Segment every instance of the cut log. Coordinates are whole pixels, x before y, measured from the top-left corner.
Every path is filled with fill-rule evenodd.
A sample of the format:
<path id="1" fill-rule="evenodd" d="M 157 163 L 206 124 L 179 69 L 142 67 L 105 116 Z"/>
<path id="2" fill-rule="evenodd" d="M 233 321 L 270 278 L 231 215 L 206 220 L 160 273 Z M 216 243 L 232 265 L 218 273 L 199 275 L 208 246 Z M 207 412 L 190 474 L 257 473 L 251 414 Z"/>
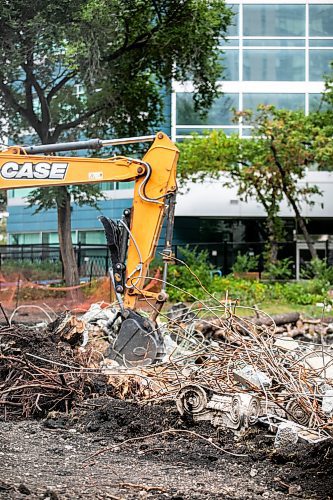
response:
<path id="1" fill-rule="evenodd" d="M 297 312 L 292 312 L 288 313 L 280 314 L 270 316 L 272 320 L 270 318 L 266 316 L 262 316 L 259 318 L 249 318 L 254 324 L 259 325 L 263 325 L 268 326 L 272 325 L 272 321 L 273 320 L 277 326 L 280 326 L 286 324 L 296 324 L 300 317 L 300 314 Z"/>

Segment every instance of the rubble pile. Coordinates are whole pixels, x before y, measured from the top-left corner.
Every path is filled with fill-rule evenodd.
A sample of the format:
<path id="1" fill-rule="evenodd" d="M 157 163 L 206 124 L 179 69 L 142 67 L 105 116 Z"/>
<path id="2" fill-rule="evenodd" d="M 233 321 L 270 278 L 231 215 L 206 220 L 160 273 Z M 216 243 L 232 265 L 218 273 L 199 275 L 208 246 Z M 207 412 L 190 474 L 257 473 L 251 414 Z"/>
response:
<path id="1" fill-rule="evenodd" d="M 68 313 L 64 313 L 48 325 L 40 324 L 35 326 L 13 325 L 4 326 L 0 328 L 0 414 L 3 418 L 8 419 L 19 417 L 42 417 L 53 410 L 68 412 L 77 403 L 99 391 L 102 375 L 93 373 L 87 368 L 88 364 L 87 358 L 78 352 L 77 346 L 81 341 L 83 328 L 83 323 Z"/>
<path id="2" fill-rule="evenodd" d="M 247 318 L 254 324 L 258 326 L 265 326 L 270 327 L 271 333 L 275 335 L 281 335 L 306 341 L 313 342 L 320 342 L 323 336 L 326 343 L 333 343 L 333 318 L 310 318 L 302 317 L 300 313 L 296 312 L 274 315 L 272 317 L 261 314 L 258 310 L 256 316 Z M 227 340 L 228 336 L 228 330 L 224 327 L 228 325 L 227 319 L 214 318 L 207 322 L 204 320 L 196 324 L 196 329 L 202 333 L 206 338 Z M 237 327 L 238 331 L 242 334 L 242 321 Z"/>
<path id="3" fill-rule="evenodd" d="M 117 308 L 94 304 L 83 316 L 78 317 L 66 312 L 49 324 L 30 327 L 7 325 L 0 330 L 0 410 L 5 418 L 43 416 L 53 410 L 68 411 L 82 400 L 102 393 L 115 397 L 153 403 L 163 400 L 175 400 L 181 417 L 196 421 L 207 420 L 220 429 L 227 428 L 242 434 L 255 425 L 267 427 L 276 433 L 276 443 L 295 442 L 300 439 L 313 443 L 333 438 L 333 350 L 331 321 L 304 320 L 296 313 L 273 318 L 253 309 L 251 317 L 240 317 L 236 305 L 227 301 L 218 305 L 189 309 L 182 304 L 176 305 L 158 323 L 159 334 L 163 336 L 165 350 L 163 359 L 154 364 L 149 360 L 141 366 L 131 366 L 125 363 L 121 364 L 108 356 L 113 339 L 111 327 L 117 320 Z"/>
<path id="4" fill-rule="evenodd" d="M 154 374 L 159 380 L 162 388 L 159 395 L 172 394 L 176 396 L 178 409 L 183 416 L 195 420 L 207 420 L 217 427 L 232 429 L 236 432 L 243 432 L 254 424 L 265 425 L 277 433 L 276 441 L 281 442 L 283 436 L 296 440 L 301 439 L 311 442 L 316 442 L 331 438 L 333 434 L 333 352 L 330 343 L 331 325 L 320 325 L 326 332 L 326 337 L 321 334 L 322 343 L 310 342 L 307 328 L 301 337 L 298 324 L 298 341 L 290 334 L 291 328 L 286 328 L 282 333 L 269 316 L 250 318 L 239 317 L 232 306 L 224 306 L 224 313 L 217 317 L 210 319 L 189 318 L 187 310 L 182 314 L 170 315 L 179 326 L 179 333 L 182 337 L 188 328 L 196 332 L 197 343 L 190 349 L 187 344 L 188 352 L 175 354 L 162 372 Z M 315 320 L 307 325 L 320 324 Z M 198 336 L 201 332 L 202 338 L 201 343 Z M 298 316 L 294 323 L 301 321 Z"/>

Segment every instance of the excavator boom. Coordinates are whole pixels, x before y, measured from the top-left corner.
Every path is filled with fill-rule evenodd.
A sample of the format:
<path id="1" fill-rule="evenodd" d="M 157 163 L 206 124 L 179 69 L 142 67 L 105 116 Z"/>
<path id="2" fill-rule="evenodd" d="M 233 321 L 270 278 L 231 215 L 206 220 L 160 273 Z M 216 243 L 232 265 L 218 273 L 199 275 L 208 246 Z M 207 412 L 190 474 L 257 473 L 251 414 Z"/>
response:
<path id="1" fill-rule="evenodd" d="M 165 252 L 170 254 L 176 187 L 176 170 L 179 152 L 174 143 L 163 133 L 159 132 L 155 137 L 152 145 L 142 159 L 115 156 L 110 158 L 91 158 L 68 156 L 54 156 L 49 153 L 92 147 L 96 149 L 105 146 L 154 139 L 152 137 L 105 141 L 97 139 L 78 143 L 58 144 L 25 147 L 19 146 L 11 147 L 0 153 L 0 189 L 15 189 L 99 183 L 109 181 L 135 181 L 133 203 L 132 207 L 125 211 L 121 221 L 115 222 L 105 217 L 101 217 L 111 255 L 111 263 L 110 272 L 113 285 L 124 318 L 134 314 L 139 300 L 144 300 L 153 307 L 153 322 L 166 297 L 165 293 L 155 293 L 143 290 L 150 262 L 154 257 L 164 218 L 167 217 Z M 137 317 L 136 324 L 142 326 Z"/>

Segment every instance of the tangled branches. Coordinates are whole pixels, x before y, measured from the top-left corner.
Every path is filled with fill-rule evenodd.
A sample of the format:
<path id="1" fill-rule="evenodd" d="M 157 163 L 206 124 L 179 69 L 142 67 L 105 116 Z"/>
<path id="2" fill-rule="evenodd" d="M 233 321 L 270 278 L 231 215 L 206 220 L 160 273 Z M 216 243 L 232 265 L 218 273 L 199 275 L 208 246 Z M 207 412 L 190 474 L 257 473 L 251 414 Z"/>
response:
<path id="1" fill-rule="evenodd" d="M 277 412 L 299 424 L 314 429 L 333 433 L 333 410 L 330 410 L 330 401 L 333 379 L 333 355 L 331 347 L 307 342 L 295 341 L 289 337 L 282 338 L 277 336 L 273 320 L 259 326 L 255 320 L 238 316 L 232 307 L 221 306 L 222 313 L 218 319 L 187 318 L 183 317 L 178 322 L 177 342 L 172 353 L 162 366 L 145 368 L 145 373 L 152 378 L 152 387 L 160 387 L 155 393 L 154 399 L 175 398 L 180 388 L 190 384 L 203 387 L 212 394 L 227 395 L 250 393 L 258 397 L 264 404 L 269 415 L 273 405 Z M 215 327 L 218 323 L 219 341 L 208 341 L 202 336 L 200 331 L 207 329 L 210 323 Z M 328 401 L 324 404 L 325 396 Z M 214 314 L 218 314 L 215 307 Z"/>
<path id="2" fill-rule="evenodd" d="M 69 411 L 75 403 L 90 395 L 96 391 L 96 379 L 93 380 L 89 371 L 75 362 L 73 348 L 65 342 L 53 342 L 50 328 L 26 327 L 21 326 L 4 327 L 0 328 L 0 413 L 5 419 L 19 417 L 42 417 L 52 410 Z"/>

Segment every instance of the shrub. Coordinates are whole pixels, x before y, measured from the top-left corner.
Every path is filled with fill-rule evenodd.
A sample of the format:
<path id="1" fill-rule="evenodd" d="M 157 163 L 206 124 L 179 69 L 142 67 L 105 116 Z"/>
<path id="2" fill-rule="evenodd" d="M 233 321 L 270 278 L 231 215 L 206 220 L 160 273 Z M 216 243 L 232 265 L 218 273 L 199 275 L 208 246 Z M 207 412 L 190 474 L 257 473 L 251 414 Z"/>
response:
<path id="1" fill-rule="evenodd" d="M 292 274 L 292 269 L 291 267 L 293 262 L 291 258 L 286 258 L 280 260 L 275 263 L 270 263 L 266 265 L 266 269 L 265 269 L 268 274 L 270 279 L 279 280 L 286 280 L 291 278 L 293 273 Z"/>
<path id="2" fill-rule="evenodd" d="M 243 273 L 255 270 L 257 270 L 258 266 L 258 262 L 259 256 L 257 256 L 246 254 L 241 255 L 243 254 L 238 253 L 235 261 L 231 269 L 233 273 Z"/>
<path id="3" fill-rule="evenodd" d="M 314 303 L 318 301 L 319 296 L 311 294 L 302 283 L 289 283 L 284 285 L 282 289 L 282 298 L 286 301 L 292 303 L 303 305 L 309 305 Z"/>
<path id="4" fill-rule="evenodd" d="M 169 266 L 168 283 L 169 281 L 168 291 L 170 300 L 192 302 L 197 298 L 201 300 L 209 299 L 209 294 L 205 293 L 205 288 L 218 299 L 223 299 L 227 292 L 230 299 L 239 299 L 241 305 L 252 305 L 264 302 L 278 301 L 282 303 L 290 303 L 298 305 L 310 305 L 327 300 L 327 293 L 329 289 L 329 283 L 322 278 L 317 278 L 299 282 L 273 283 L 266 283 L 245 279 L 236 279 L 232 274 L 225 277 L 212 276 L 212 266 L 208 260 L 208 253 L 204 251 L 199 252 L 190 250 L 188 247 L 182 250 L 183 258 L 187 265 L 179 264 Z M 290 264 L 289 259 L 284 259 L 282 267 L 286 270 Z M 276 275 L 282 277 L 283 273 L 280 268 Z M 178 289 L 169 285 L 175 285 Z"/>
<path id="5" fill-rule="evenodd" d="M 240 303 L 244 305 L 247 305 L 261 302 L 265 300 L 267 287 L 265 284 L 258 281 L 243 279 L 237 279 L 230 275 L 224 278 L 214 277 L 213 284 L 213 289 L 217 297 L 223 298 L 228 291 L 228 297 L 232 299 L 239 299 Z"/>
<path id="6" fill-rule="evenodd" d="M 302 277 L 308 279 L 315 278 L 333 285 L 333 266 L 328 265 L 326 261 L 317 258 L 312 260 L 306 264 L 306 268 L 302 270 Z"/>
<path id="7" fill-rule="evenodd" d="M 13 260 L 9 259 L 3 261 L 1 265 L 1 272 L 7 277 L 16 277 L 18 273 L 23 274 L 26 279 L 31 280 L 39 280 L 54 279 L 61 278 L 62 272 L 61 262 L 57 261 L 50 261 L 46 260 L 40 261 L 20 260 Z"/>
<path id="8" fill-rule="evenodd" d="M 212 289 L 213 279 L 211 272 L 213 267 L 208 260 L 208 251 L 203 251 L 191 250 L 187 247 L 181 249 L 182 259 L 186 264 L 178 263 L 174 265 L 170 265 L 168 269 L 168 283 L 170 284 L 167 288 L 170 300 L 181 301 L 194 301 L 195 298 L 202 299 L 207 298 L 207 295 L 203 288 L 204 286 L 210 293 Z"/>

